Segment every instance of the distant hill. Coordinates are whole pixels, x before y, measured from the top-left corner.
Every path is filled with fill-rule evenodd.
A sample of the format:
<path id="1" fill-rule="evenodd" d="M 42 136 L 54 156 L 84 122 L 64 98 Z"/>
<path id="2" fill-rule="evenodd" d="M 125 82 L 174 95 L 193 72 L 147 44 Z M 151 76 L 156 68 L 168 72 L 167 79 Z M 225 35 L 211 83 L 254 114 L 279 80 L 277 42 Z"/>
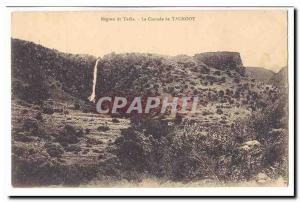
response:
<path id="1" fill-rule="evenodd" d="M 93 68 L 96 58 L 88 55 L 79 55 L 63 53 L 53 49 L 46 48 L 40 45 L 30 42 L 16 39 L 12 39 L 11 44 L 12 81 L 12 88 L 13 96 L 29 102 L 36 102 L 44 100 L 48 98 L 55 99 L 59 94 L 63 97 L 67 97 L 67 95 L 74 96 L 80 99 L 86 99 L 91 92 L 86 89 L 91 89 L 93 74 Z"/>
<path id="2" fill-rule="evenodd" d="M 139 96 L 172 96 L 177 97 L 188 96 L 192 97 L 196 96 L 201 98 L 200 102 L 205 106 L 209 103 L 213 105 L 227 104 L 233 106 L 235 105 L 246 110 L 250 108 L 261 107 L 268 97 L 263 92 L 264 88 L 261 84 L 257 85 L 257 83 L 245 74 L 245 68 L 239 53 L 222 51 L 224 52 L 215 52 L 201 53 L 194 56 L 181 55 L 175 56 L 169 56 L 146 53 L 127 53 L 121 54 L 111 53 L 104 56 L 98 60 L 97 67 L 97 76 L 95 94 L 96 100 L 101 97 L 106 96 L 124 96 L 128 97 Z M 88 98 L 92 91 L 94 66 L 97 58 L 89 55 L 79 55 L 64 53 L 27 41 L 12 39 L 12 88 L 13 98 L 17 98 L 29 102 L 42 102 L 48 99 L 64 102 L 69 101 L 73 102 L 78 101 L 84 101 L 89 102 Z"/>
<path id="3" fill-rule="evenodd" d="M 258 81 L 264 82 L 267 83 L 271 77 L 275 74 L 273 71 L 260 67 L 246 67 L 246 72 L 250 77 L 254 78 Z"/>
<path id="4" fill-rule="evenodd" d="M 98 67 L 98 72 L 96 84 L 96 98 L 104 94 L 133 95 L 156 95 L 169 94 L 175 96 L 200 95 L 205 99 L 208 88 L 216 95 L 221 90 L 238 88 L 237 84 L 243 81 L 247 83 L 248 79 L 243 74 L 244 68 L 239 53 L 233 52 L 210 52 L 197 54 L 194 57 L 182 55 L 172 57 L 157 54 L 143 53 L 107 54 L 99 60 Z M 96 57 L 88 55 L 78 55 L 65 53 L 50 49 L 34 43 L 17 39 L 12 39 L 11 43 L 12 67 L 12 88 L 13 96 L 29 102 L 43 101 L 49 98 L 56 100 L 59 94 L 61 98 L 70 96 L 86 100 L 91 95 L 94 68 Z"/>
<path id="5" fill-rule="evenodd" d="M 275 74 L 269 79 L 268 84 L 270 84 L 276 86 L 280 88 L 287 88 L 288 86 L 288 69 L 287 67 L 283 67 L 279 72 Z"/>
<path id="6" fill-rule="evenodd" d="M 159 95 L 167 93 L 174 96 L 195 95 L 200 95 L 205 94 L 208 88 L 215 91 L 224 90 L 228 89 L 232 86 L 238 86 L 236 84 L 243 80 L 248 81 L 244 74 L 244 68 L 239 54 L 234 52 L 210 52 L 206 53 L 197 54 L 193 57 L 184 55 L 180 55 L 172 57 L 146 53 L 134 53 L 116 54 L 114 53 L 105 55 L 98 64 L 98 72 L 96 90 L 97 97 L 113 92 L 122 93 L 129 95 Z"/>

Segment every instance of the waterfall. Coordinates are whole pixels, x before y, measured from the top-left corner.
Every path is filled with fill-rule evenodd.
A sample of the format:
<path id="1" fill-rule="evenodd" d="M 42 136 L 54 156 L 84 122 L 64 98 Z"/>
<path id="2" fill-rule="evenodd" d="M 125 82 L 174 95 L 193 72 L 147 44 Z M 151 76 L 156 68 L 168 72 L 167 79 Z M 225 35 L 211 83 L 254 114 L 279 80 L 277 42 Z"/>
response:
<path id="1" fill-rule="evenodd" d="M 94 68 L 93 77 L 93 83 L 92 92 L 88 99 L 92 102 L 93 102 L 95 103 L 96 99 L 95 101 L 96 96 L 95 91 L 96 87 L 97 75 L 97 69 L 98 63 L 100 59 L 99 57 L 96 61 Z"/>

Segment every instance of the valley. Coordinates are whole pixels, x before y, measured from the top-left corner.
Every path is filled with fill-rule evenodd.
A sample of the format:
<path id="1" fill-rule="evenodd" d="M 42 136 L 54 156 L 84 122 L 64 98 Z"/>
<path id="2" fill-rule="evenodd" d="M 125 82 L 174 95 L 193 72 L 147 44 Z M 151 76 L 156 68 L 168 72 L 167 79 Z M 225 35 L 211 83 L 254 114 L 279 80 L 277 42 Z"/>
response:
<path id="1" fill-rule="evenodd" d="M 117 184 L 122 181 L 137 183 L 149 178 L 159 178 L 188 184 L 206 180 L 221 184 L 257 181 L 268 184 L 273 180 L 283 179 L 287 183 L 287 111 L 286 84 L 277 85 L 274 81 L 280 79 L 284 72 L 277 75 L 261 69 L 255 69 L 255 73 L 261 71 L 265 73 L 266 82 L 261 78 L 257 79 L 244 67 L 239 53 L 225 51 L 202 53 L 191 56 L 183 55 L 167 56 L 145 53 L 108 54 L 100 58 L 88 55 L 74 55 L 60 52 L 29 42 L 12 38 L 12 150 L 13 184 L 18 187 L 37 186 L 87 186 L 91 183 L 108 183 Z M 128 97 L 144 97 L 172 98 L 177 97 L 197 97 L 199 102 L 199 113 L 172 113 L 168 110 L 164 113 L 151 112 L 147 114 L 125 113 L 121 109 L 103 114 L 97 113 L 96 104 L 101 97 Z"/>

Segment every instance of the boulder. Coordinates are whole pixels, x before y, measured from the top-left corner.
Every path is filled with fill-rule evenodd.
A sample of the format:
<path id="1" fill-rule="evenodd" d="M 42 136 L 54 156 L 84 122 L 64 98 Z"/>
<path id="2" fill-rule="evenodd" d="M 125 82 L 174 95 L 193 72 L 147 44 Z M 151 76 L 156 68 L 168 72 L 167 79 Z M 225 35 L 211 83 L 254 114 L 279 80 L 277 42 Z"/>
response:
<path id="1" fill-rule="evenodd" d="M 252 141 L 248 141 L 242 144 L 243 145 L 239 147 L 241 151 L 242 150 L 247 151 L 251 150 L 255 148 L 257 148 L 261 145 L 260 142 L 259 142 L 256 140 L 250 140 Z"/>
<path id="2" fill-rule="evenodd" d="M 265 173 L 259 173 L 255 178 L 256 182 L 260 184 L 263 184 L 271 180 L 270 179 Z"/>

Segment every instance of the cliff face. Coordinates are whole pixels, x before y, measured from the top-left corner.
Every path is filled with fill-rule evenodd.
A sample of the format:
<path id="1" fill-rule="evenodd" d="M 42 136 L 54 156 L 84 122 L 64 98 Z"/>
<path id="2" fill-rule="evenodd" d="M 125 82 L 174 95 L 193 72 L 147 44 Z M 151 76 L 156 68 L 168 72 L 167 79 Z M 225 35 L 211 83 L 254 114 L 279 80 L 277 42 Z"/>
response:
<path id="1" fill-rule="evenodd" d="M 243 67 L 242 61 L 239 53 L 237 52 L 206 52 L 204 53 L 197 54 L 193 57 L 198 61 L 200 61 L 202 62 L 208 66 L 218 69 L 224 70 L 229 69 L 233 69 L 238 70 L 242 67 Z"/>

